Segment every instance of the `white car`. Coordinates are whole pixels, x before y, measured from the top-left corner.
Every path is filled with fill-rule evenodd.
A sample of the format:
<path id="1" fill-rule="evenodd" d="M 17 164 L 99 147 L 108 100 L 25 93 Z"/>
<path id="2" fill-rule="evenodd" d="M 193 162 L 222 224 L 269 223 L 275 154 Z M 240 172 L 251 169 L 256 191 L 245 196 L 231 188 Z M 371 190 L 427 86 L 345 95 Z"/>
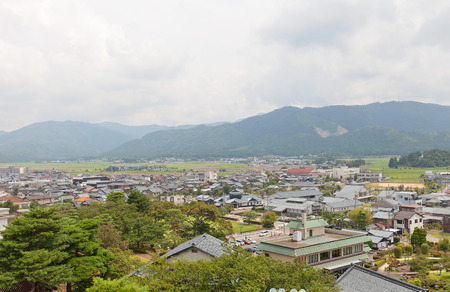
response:
<path id="1" fill-rule="evenodd" d="M 261 237 L 268 235 L 268 231 L 266 230 L 262 231 L 261 231 L 259 235 Z"/>
<path id="2" fill-rule="evenodd" d="M 252 239 L 248 239 L 252 244 L 256 244 L 257 243 L 256 240 Z"/>

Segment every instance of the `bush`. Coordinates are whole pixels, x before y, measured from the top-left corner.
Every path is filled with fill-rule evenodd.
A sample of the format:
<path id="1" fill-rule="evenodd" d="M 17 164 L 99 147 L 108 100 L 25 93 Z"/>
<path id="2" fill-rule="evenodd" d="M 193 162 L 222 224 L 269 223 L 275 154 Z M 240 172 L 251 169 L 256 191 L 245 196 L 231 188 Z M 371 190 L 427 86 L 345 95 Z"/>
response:
<path id="1" fill-rule="evenodd" d="M 406 254 L 411 255 L 412 255 L 413 251 L 413 249 L 412 245 L 406 245 L 404 250 Z"/>
<path id="2" fill-rule="evenodd" d="M 379 267 L 386 263 L 386 260 L 382 259 L 384 260 L 375 261 L 374 264 L 376 267 Z"/>
<path id="3" fill-rule="evenodd" d="M 400 237 L 399 236 L 395 236 L 394 238 L 394 242 L 395 244 L 400 242 Z"/>
<path id="4" fill-rule="evenodd" d="M 408 283 L 415 285 L 419 287 L 422 287 L 422 284 L 420 279 L 418 278 L 414 278 L 410 280 L 409 279 Z"/>
<path id="5" fill-rule="evenodd" d="M 415 247 L 417 248 L 414 248 L 414 254 L 419 255 L 421 254 L 421 249 L 419 247 Z"/>
<path id="6" fill-rule="evenodd" d="M 422 244 L 420 249 L 422 254 L 425 255 L 427 255 L 429 252 L 429 245 L 425 243 L 423 244 Z"/>
<path id="7" fill-rule="evenodd" d="M 395 258 L 400 258 L 402 257 L 403 251 L 401 247 L 398 246 L 394 248 L 394 254 Z"/>

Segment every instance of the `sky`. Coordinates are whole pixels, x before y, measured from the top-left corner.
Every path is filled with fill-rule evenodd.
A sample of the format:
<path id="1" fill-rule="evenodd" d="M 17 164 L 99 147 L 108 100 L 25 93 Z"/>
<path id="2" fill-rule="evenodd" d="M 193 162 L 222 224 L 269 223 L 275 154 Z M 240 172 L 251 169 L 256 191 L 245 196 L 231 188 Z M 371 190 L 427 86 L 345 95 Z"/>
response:
<path id="1" fill-rule="evenodd" d="M 233 121 L 286 106 L 317 107 L 333 105 L 356 105 L 377 102 L 411 100 L 450 106 L 450 1 L 370 1 L 316 0 L 312 1 L 256 0 L 173 1 L 129 0 L 0 0 L 0 130 L 11 131 L 36 122 L 49 121 L 117 122 L 128 125 L 179 125 Z"/>

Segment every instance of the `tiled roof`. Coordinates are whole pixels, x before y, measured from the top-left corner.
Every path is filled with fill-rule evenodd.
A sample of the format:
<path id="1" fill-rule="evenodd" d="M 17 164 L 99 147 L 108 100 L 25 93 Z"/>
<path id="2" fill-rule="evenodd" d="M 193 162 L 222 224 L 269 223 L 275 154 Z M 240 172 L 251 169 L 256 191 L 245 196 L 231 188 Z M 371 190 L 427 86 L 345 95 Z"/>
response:
<path id="1" fill-rule="evenodd" d="M 396 220 L 400 220 L 409 219 L 417 213 L 413 211 L 401 211 L 397 213 L 393 219 Z"/>
<path id="2" fill-rule="evenodd" d="M 192 247 L 195 247 L 200 250 L 214 257 L 220 257 L 226 250 L 223 245 L 223 241 L 205 233 L 195 238 L 183 243 L 179 245 L 175 248 L 162 256 L 165 257 L 170 257 Z"/>
<path id="3" fill-rule="evenodd" d="M 306 224 L 307 226 L 307 228 L 311 228 L 323 226 L 327 226 L 329 225 L 324 219 L 320 218 L 315 218 L 317 219 L 309 219 Z M 286 227 L 294 229 L 302 229 L 304 228 L 302 222 L 298 220 L 292 220 L 294 221 L 290 221 Z"/>
<path id="4" fill-rule="evenodd" d="M 392 278 L 360 266 L 353 265 L 336 281 L 342 290 L 344 292 L 393 292 L 391 291 L 400 292 L 416 292 L 429 291 L 429 290 Z"/>

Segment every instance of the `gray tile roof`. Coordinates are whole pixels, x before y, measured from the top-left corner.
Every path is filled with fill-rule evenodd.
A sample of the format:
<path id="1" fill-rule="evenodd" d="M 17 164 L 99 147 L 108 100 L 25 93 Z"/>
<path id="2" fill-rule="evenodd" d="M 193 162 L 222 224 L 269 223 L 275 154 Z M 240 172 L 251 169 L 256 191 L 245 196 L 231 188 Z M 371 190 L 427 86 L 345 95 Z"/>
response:
<path id="1" fill-rule="evenodd" d="M 393 233 L 392 231 L 380 230 L 372 229 L 374 230 L 370 230 L 367 232 L 371 235 L 379 237 L 387 238 L 393 235 Z"/>
<path id="2" fill-rule="evenodd" d="M 223 245 L 224 242 L 208 234 L 205 233 L 195 238 L 181 244 L 167 253 L 162 256 L 168 258 L 185 250 L 195 246 L 198 249 L 214 257 L 219 257 L 227 250 Z"/>
<path id="3" fill-rule="evenodd" d="M 345 201 L 335 202 L 325 204 L 333 208 L 345 207 L 354 206 L 361 206 L 365 205 L 361 202 L 357 200 L 343 200 Z"/>
<path id="4" fill-rule="evenodd" d="M 352 265 L 336 282 L 341 287 L 343 292 L 393 292 L 391 291 L 400 292 L 416 292 L 429 291 L 429 290 L 392 278 L 360 266 Z"/>
<path id="5" fill-rule="evenodd" d="M 393 219 L 394 215 L 395 214 L 387 212 L 379 211 L 373 215 L 373 218 L 376 219 Z"/>

